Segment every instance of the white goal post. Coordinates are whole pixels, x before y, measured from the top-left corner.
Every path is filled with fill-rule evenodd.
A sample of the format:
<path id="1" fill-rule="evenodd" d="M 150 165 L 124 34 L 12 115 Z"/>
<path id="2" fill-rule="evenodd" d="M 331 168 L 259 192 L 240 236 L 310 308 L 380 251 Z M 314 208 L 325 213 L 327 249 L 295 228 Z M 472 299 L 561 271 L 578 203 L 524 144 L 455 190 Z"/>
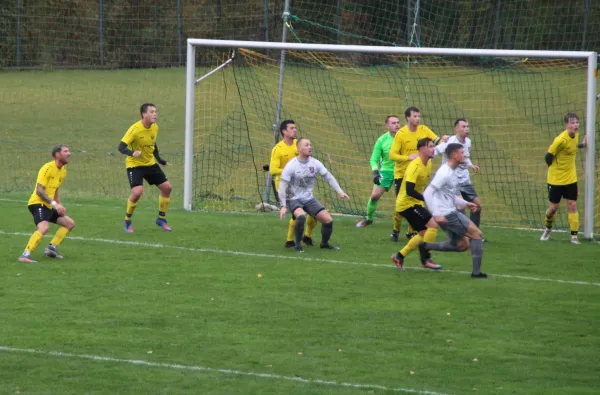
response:
<path id="1" fill-rule="evenodd" d="M 194 143 L 194 115 L 196 75 L 196 47 L 230 48 L 234 49 L 243 48 L 247 49 L 312 51 L 407 55 L 470 56 L 481 57 L 548 58 L 574 59 L 587 60 L 587 82 L 585 134 L 587 138 L 587 152 L 585 166 L 584 237 L 592 240 L 594 231 L 595 175 L 595 135 L 597 90 L 596 86 L 597 72 L 597 52 L 583 51 L 552 51 L 518 50 L 469 49 L 401 47 L 344 45 L 286 43 L 251 41 L 196 39 L 187 39 L 186 91 L 184 183 L 184 197 L 183 206 L 185 210 L 192 210 Z"/>

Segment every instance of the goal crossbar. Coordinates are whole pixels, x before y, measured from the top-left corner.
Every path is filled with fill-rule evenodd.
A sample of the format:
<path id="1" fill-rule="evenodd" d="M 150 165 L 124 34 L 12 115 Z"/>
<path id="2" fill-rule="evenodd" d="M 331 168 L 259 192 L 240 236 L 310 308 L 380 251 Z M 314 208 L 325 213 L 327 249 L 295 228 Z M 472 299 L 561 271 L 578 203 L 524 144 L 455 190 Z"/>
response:
<path id="1" fill-rule="evenodd" d="M 196 47 L 243 48 L 256 49 L 340 52 L 383 54 L 458 56 L 489 57 L 553 58 L 576 59 L 587 59 L 586 125 L 585 130 L 588 145 L 585 166 L 585 203 L 584 238 L 593 239 L 594 223 L 595 164 L 596 85 L 597 73 L 597 52 L 589 51 L 556 51 L 522 50 L 470 49 L 444 48 L 403 47 L 345 45 L 293 43 L 205 39 L 189 38 L 187 42 L 185 140 L 184 179 L 184 209 L 192 210 L 193 139 L 195 70 L 195 53 Z"/>

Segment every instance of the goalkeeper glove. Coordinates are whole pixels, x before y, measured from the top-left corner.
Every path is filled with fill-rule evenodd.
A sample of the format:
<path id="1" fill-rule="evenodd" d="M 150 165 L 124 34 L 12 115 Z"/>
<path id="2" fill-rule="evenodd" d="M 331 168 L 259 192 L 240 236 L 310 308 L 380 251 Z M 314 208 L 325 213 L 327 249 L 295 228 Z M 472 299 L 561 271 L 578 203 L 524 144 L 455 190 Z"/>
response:
<path id="1" fill-rule="evenodd" d="M 380 181 L 382 177 L 379 171 L 378 170 L 374 170 L 373 173 L 374 178 L 373 179 L 374 184 L 379 185 L 380 185 Z"/>

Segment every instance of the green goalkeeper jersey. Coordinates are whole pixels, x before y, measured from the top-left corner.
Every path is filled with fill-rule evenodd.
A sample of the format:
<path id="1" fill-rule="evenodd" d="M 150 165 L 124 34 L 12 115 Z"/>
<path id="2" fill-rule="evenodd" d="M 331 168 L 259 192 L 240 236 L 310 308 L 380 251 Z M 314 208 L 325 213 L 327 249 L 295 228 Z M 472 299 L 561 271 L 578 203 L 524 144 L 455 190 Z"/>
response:
<path id="1" fill-rule="evenodd" d="M 371 156 L 370 161 L 371 170 L 379 170 L 383 172 L 390 171 L 394 172 L 395 162 L 389 159 L 389 153 L 391 148 L 394 141 L 394 137 L 388 132 L 380 136 L 376 142 L 374 146 L 373 152 Z"/>

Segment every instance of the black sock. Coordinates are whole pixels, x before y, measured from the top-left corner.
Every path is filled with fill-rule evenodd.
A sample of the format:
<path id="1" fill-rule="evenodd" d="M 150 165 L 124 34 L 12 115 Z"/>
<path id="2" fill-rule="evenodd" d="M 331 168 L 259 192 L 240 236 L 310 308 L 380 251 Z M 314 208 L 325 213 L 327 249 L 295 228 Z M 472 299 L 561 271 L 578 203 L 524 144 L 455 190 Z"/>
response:
<path id="1" fill-rule="evenodd" d="M 474 212 L 471 212 L 470 216 L 470 220 L 479 228 L 480 224 L 481 212 L 478 210 Z"/>
<path id="2" fill-rule="evenodd" d="M 330 238 L 333 231 L 333 222 L 329 222 L 331 223 L 323 223 L 321 229 L 322 236 L 322 240 L 321 244 L 324 245 L 328 245 L 329 241 Z"/>
<path id="3" fill-rule="evenodd" d="M 456 245 L 452 244 L 449 240 L 447 240 L 443 242 L 434 242 L 436 243 L 428 242 L 424 243 L 424 246 L 426 250 L 440 251 L 447 252 L 457 252 L 459 251 Z"/>
<path id="4" fill-rule="evenodd" d="M 483 249 L 483 243 L 482 239 L 472 239 L 470 243 L 471 252 L 472 258 L 473 269 L 472 274 L 478 274 L 482 271 L 480 271 L 482 261 Z"/>
<path id="5" fill-rule="evenodd" d="M 297 217 L 296 216 L 294 227 L 294 238 L 296 247 L 301 247 L 302 245 L 301 243 L 303 238 L 306 219 L 306 216 L 303 214 Z"/>

